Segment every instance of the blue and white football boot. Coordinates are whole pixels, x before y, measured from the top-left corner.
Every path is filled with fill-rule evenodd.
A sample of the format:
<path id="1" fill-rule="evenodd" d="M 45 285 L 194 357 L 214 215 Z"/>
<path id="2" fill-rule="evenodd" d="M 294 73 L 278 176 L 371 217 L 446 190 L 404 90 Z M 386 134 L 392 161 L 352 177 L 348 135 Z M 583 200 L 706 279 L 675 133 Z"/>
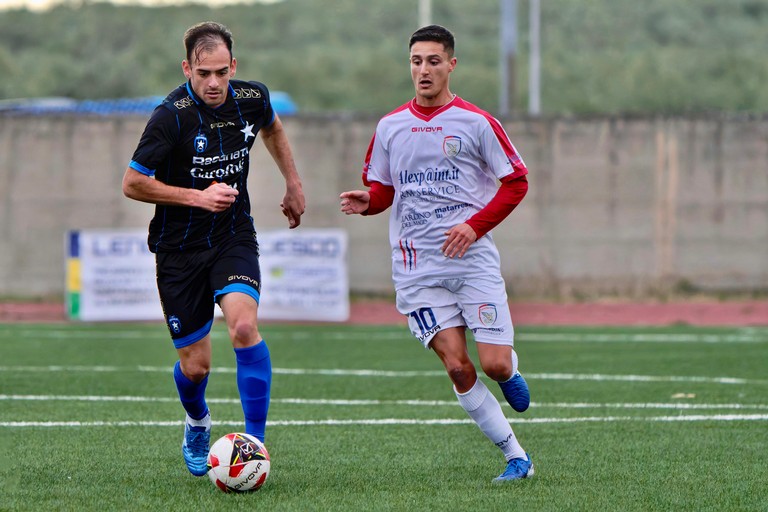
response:
<path id="1" fill-rule="evenodd" d="M 187 416 L 185 423 L 185 429 L 182 450 L 184 460 L 190 473 L 195 476 L 204 476 L 208 472 L 207 461 L 210 445 L 211 423 L 210 412 L 206 417 L 198 421 L 193 420 Z M 197 425 L 191 425 L 192 421 Z"/>
<path id="2" fill-rule="evenodd" d="M 509 460 L 503 473 L 494 479 L 494 482 L 502 482 L 527 478 L 534 476 L 534 467 L 529 454 L 526 452 L 526 458 L 518 458 Z"/>
<path id="3" fill-rule="evenodd" d="M 518 371 L 508 381 L 498 383 L 507 401 L 515 411 L 521 413 L 528 409 L 530 402 L 530 394 L 528 386 L 525 380 Z"/>

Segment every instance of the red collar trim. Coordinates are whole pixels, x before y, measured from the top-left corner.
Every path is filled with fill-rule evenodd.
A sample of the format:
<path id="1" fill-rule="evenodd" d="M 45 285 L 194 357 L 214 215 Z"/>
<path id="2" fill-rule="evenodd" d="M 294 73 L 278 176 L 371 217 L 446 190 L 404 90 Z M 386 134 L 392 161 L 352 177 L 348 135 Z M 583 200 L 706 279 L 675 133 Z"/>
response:
<path id="1" fill-rule="evenodd" d="M 416 116 L 426 121 L 428 121 L 440 113 L 446 110 L 455 104 L 458 100 L 458 96 L 454 95 L 453 99 L 444 105 L 431 107 L 421 106 L 417 104 L 415 98 L 412 99 L 408 106 L 409 110 Z"/>

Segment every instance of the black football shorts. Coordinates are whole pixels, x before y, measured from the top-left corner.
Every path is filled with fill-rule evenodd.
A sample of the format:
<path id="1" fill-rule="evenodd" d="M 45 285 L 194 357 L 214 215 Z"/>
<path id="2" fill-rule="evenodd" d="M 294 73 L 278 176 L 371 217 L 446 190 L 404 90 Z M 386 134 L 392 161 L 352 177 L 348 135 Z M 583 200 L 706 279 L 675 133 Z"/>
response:
<path id="1" fill-rule="evenodd" d="M 210 249 L 186 252 L 165 252 L 156 254 L 156 274 L 159 293 L 165 317 L 174 345 L 178 349 L 188 346 L 205 337 L 210 331 L 213 321 L 215 305 L 224 294 L 235 292 L 244 293 L 254 298 L 258 303 L 260 299 L 261 281 L 259 261 L 259 248 L 255 236 L 251 238 L 233 239 Z"/>

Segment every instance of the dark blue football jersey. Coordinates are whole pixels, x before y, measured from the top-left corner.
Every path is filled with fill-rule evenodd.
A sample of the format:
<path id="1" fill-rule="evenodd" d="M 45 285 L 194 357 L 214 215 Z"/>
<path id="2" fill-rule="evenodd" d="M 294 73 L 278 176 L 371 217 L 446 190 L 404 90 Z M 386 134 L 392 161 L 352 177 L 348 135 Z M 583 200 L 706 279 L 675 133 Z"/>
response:
<path id="1" fill-rule="evenodd" d="M 258 132 L 263 127 L 272 125 L 275 118 L 267 87 L 259 82 L 230 80 L 227 100 L 217 108 L 211 108 L 198 98 L 188 83 L 174 89 L 154 111 L 146 126 L 129 166 L 135 170 L 169 185 L 204 190 L 214 182 L 225 183 L 238 189 L 239 193 L 232 207 L 222 213 L 213 213 L 202 209 L 183 206 L 156 205 L 155 214 L 149 226 L 148 245 L 152 252 L 186 251 L 212 247 L 229 238 L 244 236 L 253 238 L 254 229 L 246 183 L 249 171 L 249 156 Z"/>

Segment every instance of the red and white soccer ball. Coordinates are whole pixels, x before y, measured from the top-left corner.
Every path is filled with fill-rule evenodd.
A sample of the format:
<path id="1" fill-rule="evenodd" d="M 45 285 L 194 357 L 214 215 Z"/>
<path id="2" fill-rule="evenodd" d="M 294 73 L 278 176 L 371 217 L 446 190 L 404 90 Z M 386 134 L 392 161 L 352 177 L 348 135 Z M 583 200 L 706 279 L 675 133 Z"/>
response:
<path id="1" fill-rule="evenodd" d="M 207 461 L 209 470 L 207 474 L 213 483 L 224 492 L 245 492 L 257 490 L 265 483 L 270 471 L 270 456 L 264 444 L 256 437 L 243 433 L 230 433 L 217 440 L 211 447 Z"/>

